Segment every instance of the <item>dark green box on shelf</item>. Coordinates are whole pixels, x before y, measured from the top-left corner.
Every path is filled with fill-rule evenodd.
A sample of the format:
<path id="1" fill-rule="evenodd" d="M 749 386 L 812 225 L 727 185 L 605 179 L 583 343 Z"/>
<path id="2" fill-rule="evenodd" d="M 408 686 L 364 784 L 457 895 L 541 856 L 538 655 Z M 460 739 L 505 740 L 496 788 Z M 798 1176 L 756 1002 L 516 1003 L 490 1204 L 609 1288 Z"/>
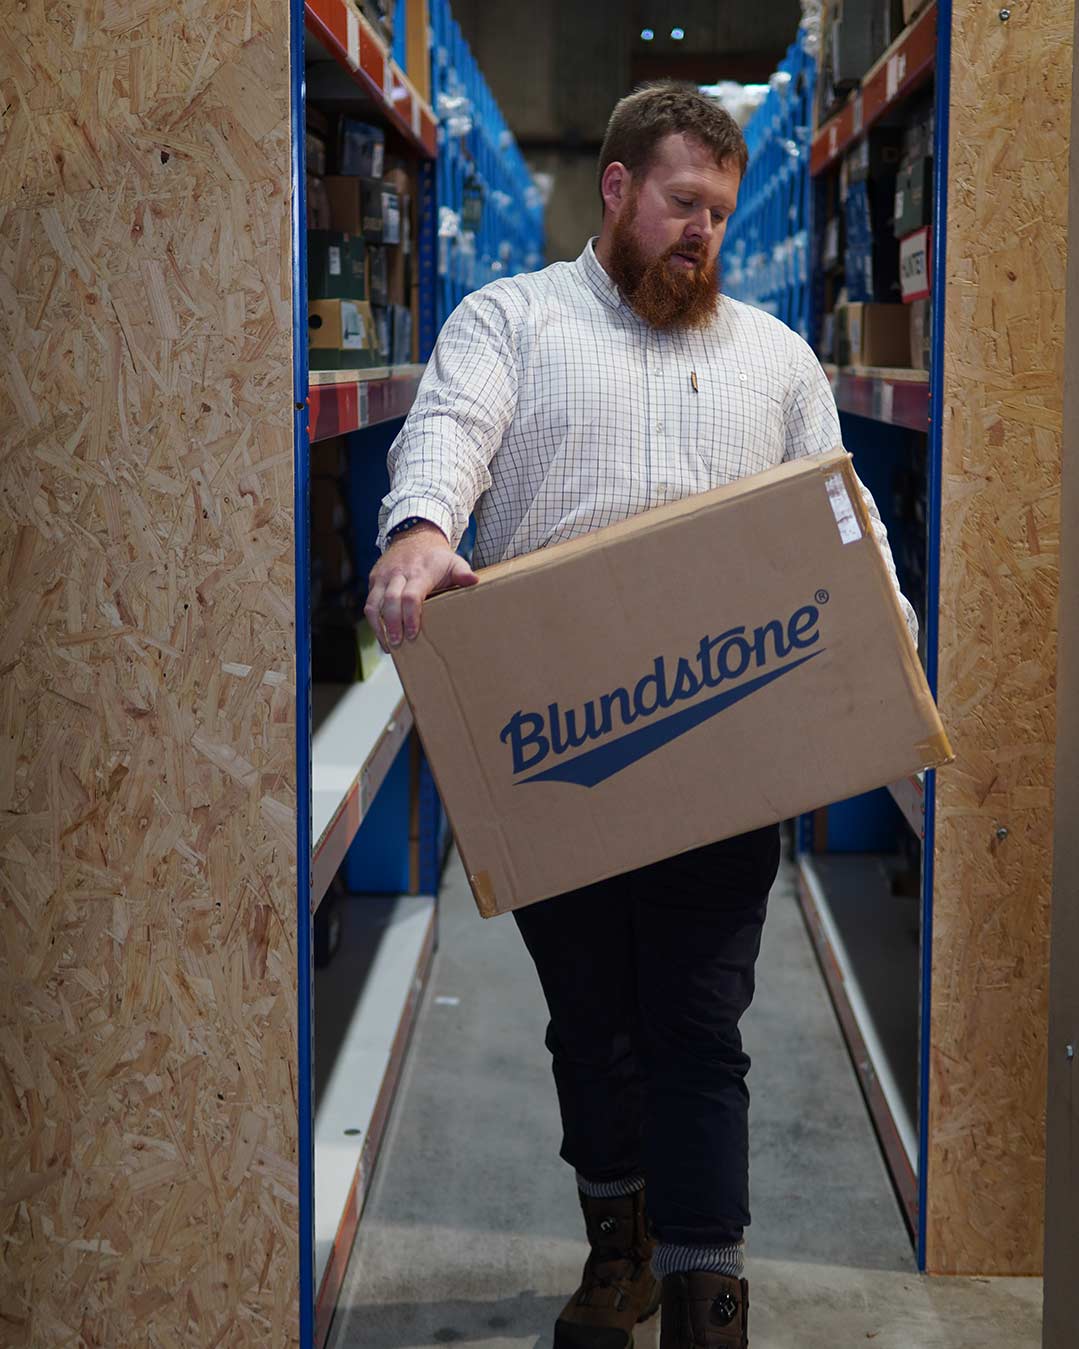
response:
<path id="1" fill-rule="evenodd" d="M 365 241 L 358 235 L 326 230 L 313 230 L 308 232 L 308 297 L 313 300 L 344 299 L 363 301 L 368 298 L 367 270 L 367 253 Z"/>
<path id="2" fill-rule="evenodd" d="M 930 223 L 930 212 L 932 196 L 932 159 L 923 156 L 901 166 L 896 181 L 894 217 L 894 234 L 898 239 Z"/>

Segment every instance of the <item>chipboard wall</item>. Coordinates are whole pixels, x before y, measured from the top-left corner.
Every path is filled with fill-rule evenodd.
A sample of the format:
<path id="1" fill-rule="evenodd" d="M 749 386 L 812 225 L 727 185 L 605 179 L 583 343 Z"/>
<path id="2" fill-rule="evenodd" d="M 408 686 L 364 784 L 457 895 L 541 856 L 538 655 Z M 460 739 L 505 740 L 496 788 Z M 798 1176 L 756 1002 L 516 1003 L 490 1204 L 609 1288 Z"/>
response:
<path id="1" fill-rule="evenodd" d="M 799 858 L 803 905 L 924 1269 L 935 1273 L 1032 1274 L 1042 1270 L 1050 869 L 1052 842 L 1068 154 L 1073 6 L 1070 0 L 1044 0 L 1021 12 L 946 1 L 911 11 L 910 21 L 859 84 L 815 125 L 805 172 L 813 177 L 808 328 L 836 392 L 844 441 L 883 505 L 901 574 L 921 618 L 923 659 L 957 757 L 955 765 L 893 789 L 893 796 L 845 803 L 802 823 Z M 872 247 L 903 249 L 891 230 L 897 164 L 885 168 L 891 153 L 932 158 L 932 201 L 926 203 L 933 312 L 928 373 L 911 343 L 910 358 L 885 364 L 842 352 L 833 341 L 853 270 L 843 268 L 842 202 L 852 183 L 869 180 L 885 225 Z M 785 243 L 782 216 L 753 244 L 763 213 L 753 193 L 751 219 L 740 227 L 732 275 L 743 285 L 753 256 L 766 283 L 745 297 L 779 312 L 776 263 L 797 247 L 794 217 Z M 746 135 L 760 162 L 789 135 L 776 120 L 775 89 Z M 881 949 L 869 953 L 845 917 L 854 892 Z M 882 318 L 909 317 L 897 291 L 868 297 L 884 303 Z M 875 263 L 871 284 L 887 287 L 886 271 Z M 931 142 L 918 131 L 928 106 Z"/>

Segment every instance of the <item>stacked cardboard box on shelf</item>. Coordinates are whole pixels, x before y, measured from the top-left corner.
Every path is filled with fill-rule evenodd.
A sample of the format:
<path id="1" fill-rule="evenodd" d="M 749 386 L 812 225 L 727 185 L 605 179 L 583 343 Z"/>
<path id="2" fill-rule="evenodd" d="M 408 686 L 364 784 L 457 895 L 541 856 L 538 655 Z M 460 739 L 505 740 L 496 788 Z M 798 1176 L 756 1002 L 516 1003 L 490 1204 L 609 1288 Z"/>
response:
<path id="1" fill-rule="evenodd" d="M 833 114 L 870 71 L 904 27 L 904 0 L 826 0 L 823 13 L 816 107 L 816 125 L 820 125 Z"/>
<path id="2" fill-rule="evenodd" d="M 415 359 L 412 260 L 412 211 L 415 195 L 411 173 L 403 163 L 387 162 L 384 130 L 343 116 L 335 125 L 327 115 L 309 106 L 308 134 L 309 320 L 311 369 L 364 369 L 408 363 Z"/>
<path id="3" fill-rule="evenodd" d="M 908 311 L 902 304 L 857 302 L 838 305 L 835 314 L 836 341 L 838 360 L 840 365 L 866 368 L 906 369 L 910 364 L 910 339 Z"/>
<path id="4" fill-rule="evenodd" d="M 846 229 L 845 269 L 848 298 L 854 302 L 886 303 L 898 298 L 899 270 L 893 231 L 896 175 L 900 164 L 901 138 L 899 131 L 875 128 L 844 158 L 840 173 L 840 193 L 843 200 Z"/>
<path id="5" fill-rule="evenodd" d="M 927 368 L 928 301 L 930 292 L 929 228 L 932 222 L 934 112 L 930 98 L 926 97 L 915 109 L 903 137 L 903 157 L 896 183 L 894 214 L 894 232 L 899 244 L 901 297 L 907 305 L 924 307 L 910 316 L 911 358 L 915 368 Z"/>

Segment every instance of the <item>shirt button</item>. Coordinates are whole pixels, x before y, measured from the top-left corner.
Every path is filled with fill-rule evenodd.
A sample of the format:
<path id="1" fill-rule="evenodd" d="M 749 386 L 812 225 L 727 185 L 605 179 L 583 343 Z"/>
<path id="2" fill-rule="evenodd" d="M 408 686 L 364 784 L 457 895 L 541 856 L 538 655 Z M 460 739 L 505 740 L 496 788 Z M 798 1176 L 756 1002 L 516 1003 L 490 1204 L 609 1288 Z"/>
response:
<path id="1" fill-rule="evenodd" d="M 655 428 L 658 433 L 662 433 L 664 428 L 662 422 L 657 422 Z"/>

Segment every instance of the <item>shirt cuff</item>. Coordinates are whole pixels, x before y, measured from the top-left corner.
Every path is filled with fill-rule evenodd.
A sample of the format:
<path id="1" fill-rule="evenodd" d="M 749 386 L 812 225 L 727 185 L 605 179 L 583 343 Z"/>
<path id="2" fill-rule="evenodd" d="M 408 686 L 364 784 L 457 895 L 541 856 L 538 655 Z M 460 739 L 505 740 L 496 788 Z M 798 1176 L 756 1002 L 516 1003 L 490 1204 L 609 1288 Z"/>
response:
<path id="1" fill-rule="evenodd" d="M 410 496 L 396 503 L 386 516 L 377 539 L 377 546 L 382 553 L 388 545 L 388 534 L 398 524 L 411 517 L 419 517 L 437 526 L 452 543 L 454 521 L 452 512 L 442 503 L 433 499 Z"/>

